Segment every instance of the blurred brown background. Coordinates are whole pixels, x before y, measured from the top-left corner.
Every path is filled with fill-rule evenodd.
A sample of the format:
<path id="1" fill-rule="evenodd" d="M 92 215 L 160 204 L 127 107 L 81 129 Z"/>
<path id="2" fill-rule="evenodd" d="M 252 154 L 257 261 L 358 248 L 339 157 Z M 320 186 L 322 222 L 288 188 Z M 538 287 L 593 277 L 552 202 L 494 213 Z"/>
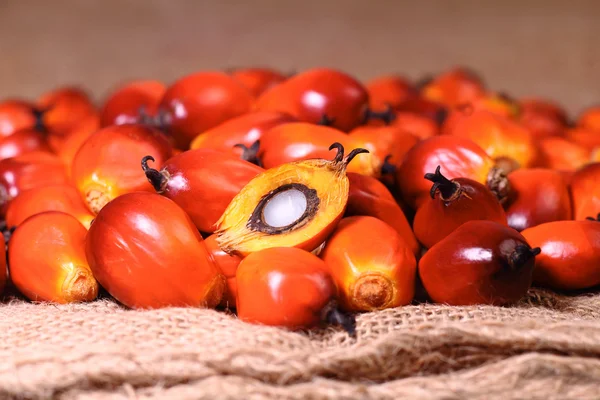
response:
<path id="1" fill-rule="evenodd" d="M 192 71 L 236 66 L 265 65 L 289 71 L 321 66 L 340 68 L 364 79 L 391 72 L 398 72 L 416 78 L 427 72 L 435 72 L 457 64 L 470 66 L 482 73 L 492 88 L 509 91 L 516 95 L 540 95 L 558 99 L 574 112 L 600 100 L 600 1 L 517 1 L 467 1 L 437 0 L 433 1 L 277 0 L 220 1 L 216 0 L 115 0 L 97 1 L 75 0 L 0 0 L 0 96 L 35 96 L 55 86 L 68 83 L 84 84 L 99 98 L 121 80 L 136 78 L 158 78 L 168 81 Z"/>

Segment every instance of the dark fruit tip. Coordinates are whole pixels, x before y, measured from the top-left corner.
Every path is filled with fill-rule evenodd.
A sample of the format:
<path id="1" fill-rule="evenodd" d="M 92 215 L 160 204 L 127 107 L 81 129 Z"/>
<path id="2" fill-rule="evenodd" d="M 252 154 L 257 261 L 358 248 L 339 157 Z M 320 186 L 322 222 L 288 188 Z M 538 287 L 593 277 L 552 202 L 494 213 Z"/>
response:
<path id="1" fill-rule="evenodd" d="M 329 148 L 330 151 L 336 149 L 337 153 L 333 160 L 333 162 L 338 163 L 342 161 L 343 159 L 345 150 L 342 144 L 338 142 L 334 142 Z"/>
<path id="2" fill-rule="evenodd" d="M 166 179 L 164 175 L 159 171 L 155 169 L 148 166 L 148 161 L 155 162 L 154 156 L 148 155 L 143 157 L 141 161 L 141 166 L 148 180 L 156 191 L 159 192 L 163 189 L 163 185 L 166 183 Z"/>
<path id="3" fill-rule="evenodd" d="M 250 147 L 246 146 L 245 144 L 239 143 L 236 144 L 232 147 L 242 149 L 242 153 L 240 157 L 243 160 L 251 163 L 260 167 L 264 167 L 263 166 L 262 162 L 259 157 L 260 144 L 260 140 L 256 140 L 256 141 L 252 143 Z"/>
<path id="4" fill-rule="evenodd" d="M 384 162 L 381 168 L 381 175 L 394 175 L 396 172 L 397 168 L 395 164 L 390 163 L 390 159 L 392 158 L 392 155 L 387 155 L 384 160 Z"/>
<path id="5" fill-rule="evenodd" d="M 355 318 L 352 314 L 346 313 L 337 308 L 332 308 L 328 313 L 326 317 L 327 322 L 332 325 L 336 325 L 341 327 L 351 336 L 356 336 L 356 322 Z"/>
<path id="6" fill-rule="evenodd" d="M 362 148 L 357 148 L 353 150 L 347 155 L 347 156 L 344 161 L 345 165 L 347 165 L 359 154 L 363 154 L 370 153 L 369 150 Z"/>
<path id="7" fill-rule="evenodd" d="M 318 125 L 330 127 L 335 123 L 335 117 L 330 117 L 326 114 L 323 114 L 321 118 L 317 124 Z"/>

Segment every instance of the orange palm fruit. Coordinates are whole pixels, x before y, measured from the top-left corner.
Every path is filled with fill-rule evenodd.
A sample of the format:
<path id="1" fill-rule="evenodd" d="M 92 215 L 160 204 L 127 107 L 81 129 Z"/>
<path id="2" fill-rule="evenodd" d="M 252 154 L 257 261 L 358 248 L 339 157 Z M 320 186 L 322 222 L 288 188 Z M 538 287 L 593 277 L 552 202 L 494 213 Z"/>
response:
<path id="1" fill-rule="evenodd" d="M 576 127 L 575 128 L 567 129 L 565 133 L 565 137 L 572 142 L 576 143 L 586 148 L 591 151 L 597 151 L 600 147 L 600 131 L 594 131 L 586 128 Z"/>
<path id="2" fill-rule="evenodd" d="M 506 225 L 507 221 L 504 210 L 495 195 L 484 185 L 471 179 L 463 178 L 447 179 L 441 172 L 441 167 L 437 166 L 435 173 L 427 173 L 424 178 L 433 183 L 430 192 L 431 200 L 424 202 L 416 211 L 413 227 L 416 237 L 421 244 L 427 248 L 431 248 L 466 222 L 473 220 L 487 220 Z"/>
<path id="3" fill-rule="evenodd" d="M 42 186 L 21 192 L 9 205 L 6 214 L 6 223 L 8 227 L 18 226 L 31 216 L 48 211 L 59 211 L 70 215 L 74 217 L 88 230 L 94 216 L 87 208 L 82 200 L 78 190 L 73 186 L 69 184 L 56 184 L 54 185 Z"/>
<path id="4" fill-rule="evenodd" d="M 475 99 L 468 104 L 475 110 L 484 110 L 504 118 L 513 119 L 520 115 L 520 107 L 517 102 L 504 94 L 500 93 L 487 93 L 485 95 Z M 458 107 L 465 107 L 462 105 Z"/>
<path id="5" fill-rule="evenodd" d="M 331 127 L 315 125 L 310 123 L 299 122 L 279 125 L 264 133 L 260 142 L 259 157 L 264 167 L 268 169 L 292 162 L 318 158 L 329 158 L 333 155 L 329 146 L 333 143 L 340 143 L 345 148 L 356 148 L 362 146 L 359 142 L 343 132 Z M 348 166 L 348 171 L 361 173 L 366 175 L 378 177 L 380 173 L 381 164 L 377 158 L 371 154 L 367 154 Z"/>
<path id="6" fill-rule="evenodd" d="M 49 211 L 32 216 L 23 222 L 14 232 L 9 241 L 9 261 L 11 278 L 16 287 L 30 300 L 63 303 L 77 302 L 94 300 L 98 294 L 98 284 L 94 277 L 86 259 L 85 250 L 85 240 L 87 231 L 76 218 L 68 214 L 56 211 Z"/>
<path id="7" fill-rule="evenodd" d="M 368 216 L 356 216 L 342 219 L 326 244 L 321 256 L 325 263 L 338 288 L 342 308 L 349 311 L 368 311 L 396 307 L 409 304 L 413 299 L 415 290 L 416 260 L 412 250 L 403 238 L 388 224 L 376 218 Z"/>
<path id="8" fill-rule="evenodd" d="M 37 101 L 38 108 L 43 111 L 42 119 L 43 125 L 50 135 L 56 135 L 60 136 L 64 135 L 76 126 L 82 120 L 91 115 L 96 115 L 97 111 L 88 94 L 80 88 L 74 87 L 63 87 L 43 94 Z"/>
<path id="9" fill-rule="evenodd" d="M 367 82 L 365 86 L 369 96 L 369 104 L 371 109 L 380 110 L 389 107 L 393 109 L 399 109 L 410 99 L 418 96 L 418 91 L 414 85 L 407 79 L 403 77 L 390 75 L 391 76 L 383 76 L 375 78 Z"/>
<path id="10" fill-rule="evenodd" d="M 406 132 L 401 128 L 393 125 L 381 126 L 373 126 L 365 125 L 354 129 L 348 134 L 361 147 L 367 149 L 376 158 L 381 165 L 387 163 L 397 168 L 403 160 L 404 156 L 420 139 Z"/>
<path id="11" fill-rule="evenodd" d="M 190 147 L 191 149 L 204 148 L 236 153 L 240 152 L 235 146 L 239 144 L 249 148 L 254 143 L 262 138 L 263 133 L 274 127 L 283 124 L 297 121 L 294 117 L 279 112 L 263 111 L 258 111 L 245 114 L 228 120 L 219 125 L 200 134 L 192 141 Z"/>
<path id="12" fill-rule="evenodd" d="M 575 170 L 585 165 L 591 161 L 591 152 L 585 147 L 561 137 L 547 137 L 537 142 L 540 154 L 540 162 L 541 166 L 552 169 L 564 171 Z"/>
<path id="13" fill-rule="evenodd" d="M 422 140 L 439 134 L 439 129 L 438 124 L 430 118 L 418 114 L 413 112 L 400 111 L 395 114 L 395 119 L 391 122 L 391 126 L 395 126 L 412 135 Z"/>
<path id="14" fill-rule="evenodd" d="M 590 216 L 590 220 L 578 221 L 556 221 L 543 224 L 525 230 L 521 233 L 531 245 L 541 248 L 541 253 L 536 259 L 534 274 L 534 283 L 543 286 L 560 290 L 573 290 L 589 288 L 600 284 L 600 221 Z"/>
<path id="15" fill-rule="evenodd" d="M 485 88 L 481 78 L 471 71 L 465 68 L 456 67 L 435 77 L 420 90 L 426 99 L 439 102 L 448 106 L 452 107 L 471 102 L 476 99 L 485 95 Z"/>
<path id="16" fill-rule="evenodd" d="M 51 152 L 50 148 L 43 134 L 33 129 L 27 129 L 16 132 L 11 135 L 0 140 L 0 159 L 4 159 L 14 157 L 28 152 L 37 151 L 44 151 Z"/>
<path id="17" fill-rule="evenodd" d="M 237 269 L 242 259 L 242 258 L 236 255 L 230 255 L 223 251 L 219 246 L 217 242 L 217 236 L 214 234 L 206 238 L 204 242 L 212 260 L 226 278 L 226 287 L 221 301 L 221 305 L 227 308 L 236 308 L 237 284 L 236 275 Z"/>
<path id="18" fill-rule="evenodd" d="M 40 115 L 33 104 L 23 100 L 15 99 L 7 99 L 0 102 L 0 137 L 7 137 L 18 131 L 25 129 L 33 129 L 42 130 L 43 126 Z"/>
<path id="19" fill-rule="evenodd" d="M 575 220 L 585 220 L 588 216 L 593 216 L 600 212 L 600 162 L 594 162 L 576 171 L 571 178 L 570 183 L 570 191 L 573 204 L 573 216 Z"/>
<path id="20" fill-rule="evenodd" d="M 457 108 L 450 113 L 442 128 L 442 133 L 466 138 L 471 140 L 485 150 L 487 154 L 497 161 L 502 161 L 510 165 L 514 164 L 514 169 L 521 167 L 532 167 L 537 161 L 537 146 L 532 135 L 526 129 L 516 122 L 490 111 L 474 109 L 470 104 L 466 106 Z"/>
<path id="21" fill-rule="evenodd" d="M 323 261 L 311 253 L 295 248 L 268 248 L 252 254 L 242 260 L 237 270 L 236 276 L 238 289 L 237 298 L 237 314 L 240 319 L 247 322 L 296 329 L 310 328 L 326 322 L 342 325 L 350 333 L 354 333 L 355 325 L 354 318 L 339 311 L 336 304 L 336 286 Z"/>
<path id="22" fill-rule="evenodd" d="M 339 151 L 333 160 L 318 159 L 289 163 L 265 171 L 254 178 L 235 196 L 217 223 L 217 242 L 224 251 L 244 256 L 266 248 L 277 247 L 296 247 L 309 251 L 317 249 L 326 239 L 333 230 L 343 215 L 347 203 L 349 190 L 349 181 L 346 175 L 347 166 L 358 154 L 368 152 L 364 149 L 354 149 L 344 158 L 344 148 L 339 142 L 330 146 Z"/>
<path id="23" fill-rule="evenodd" d="M 595 131 L 600 132 L 600 106 L 593 106 L 585 110 L 579 117 L 577 121 L 577 126 L 581 127 Z"/>
<path id="24" fill-rule="evenodd" d="M 263 68 L 256 67 L 252 68 L 243 68 L 234 70 L 230 75 L 249 91 L 253 96 L 257 97 L 267 90 L 285 81 L 288 77 L 279 72 L 269 68 Z"/>
<path id="25" fill-rule="evenodd" d="M 4 245 L 0 245 L 0 294 L 3 292 L 5 287 L 8 279 L 7 256 L 6 249 L 6 244 Z"/>
<path id="26" fill-rule="evenodd" d="M 403 211 L 385 185 L 379 181 L 377 179 L 356 173 L 348 172 L 347 175 L 350 184 L 349 189 L 348 201 L 345 216 L 371 216 L 379 219 L 390 225 L 403 239 L 416 257 L 420 252 L 420 246 L 406 217 Z"/>
<path id="27" fill-rule="evenodd" d="M 519 231 L 547 222 L 562 220 L 568 220 L 572 218 L 572 207 L 568 187 L 561 173 L 549 169 L 536 168 L 532 169 L 521 169 L 514 171 L 508 175 L 511 191 L 505 207 L 509 226 Z"/>
<path id="28" fill-rule="evenodd" d="M 67 170 L 67 172 L 71 177 L 71 170 L 74 158 L 79 149 L 87 140 L 90 136 L 98 131 L 100 127 L 100 122 L 98 116 L 94 115 L 84 119 L 74 128 L 63 137 L 59 137 L 59 141 L 55 140 L 49 142 L 54 151 L 63 162 Z"/>
<path id="29" fill-rule="evenodd" d="M 102 127 L 113 125 L 133 124 L 142 122 L 143 118 L 146 116 L 151 118 L 155 116 L 158 110 L 158 106 L 166 90 L 166 86 L 162 82 L 154 80 L 137 80 L 128 82 L 114 90 L 105 100 L 100 115 L 100 119 Z"/>
<path id="30" fill-rule="evenodd" d="M 531 132 L 534 137 L 539 138 L 555 136 L 562 136 L 567 126 L 567 116 L 564 110 L 558 105 L 543 99 L 529 98 L 524 98 L 519 102 L 521 110 L 518 119 L 521 124 Z"/>
<path id="31" fill-rule="evenodd" d="M 157 194 L 145 192 L 135 192 L 121 195 L 106 205 L 99 213 L 90 227 L 86 239 L 86 256 L 92 270 L 101 285 L 118 301 L 131 308 L 156 308 L 172 306 L 197 306 L 215 307 L 221 300 L 225 285 L 225 278 L 213 262 L 198 231 L 188 215 L 173 201 Z"/>
<path id="32" fill-rule="evenodd" d="M 439 135 L 419 142 L 409 150 L 396 174 L 396 181 L 399 186 L 403 199 L 411 208 L 416 209 L 430 197 L 431 182 L 425 179 L 424 175 L 434 170 L 439 164 L 448 180 L 460 177 L 468 178 L 486 185 L 498 197 L 501 202 L 505 200 L 509 190 L 507 178 L 503 170 L 480 146 L 468 139 L 452 135 Z"/>
<path id="33" fill-rule="evenodd" d="M 72 178 L 74 183 L 79 190 L 87 206 L 93 213 L 97 214 L 103 206 L 113 199 L 125 193 L 137 191 L 155 191 L 144 175 L 140 173 L 140 160 L 148 154 L 153 154 L 159 168 L 171 155 L 172 147 L 162 133 L 152 128 L 139 125 L 114 125 L 102 129 L 89 137 L 76 153 L 72 166 Z"/>

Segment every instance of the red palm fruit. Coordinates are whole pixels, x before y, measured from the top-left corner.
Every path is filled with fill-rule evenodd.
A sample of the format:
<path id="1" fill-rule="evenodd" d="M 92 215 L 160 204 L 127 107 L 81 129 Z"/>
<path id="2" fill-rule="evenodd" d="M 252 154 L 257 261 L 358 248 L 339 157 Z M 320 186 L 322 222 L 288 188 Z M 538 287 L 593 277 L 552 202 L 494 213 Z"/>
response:
<path id="1" fill-rule="evenodd" d="M 514 119 L 520 114 L 520 107 L 518 103 L 503 93 L 488 93 L 476 99 L 467 104 L 474 110 L 484 110 L 490 112 L 503 118 Z M 465 107 L 465 105 L 461 105 L 457 107 Z"/>
<path id="2" fill-rule="evenodd" d="M 594 131 L 589 129 L 577 127 L 575 128 L 567 129 L 565 133 L 565 138 L 574 143 L 578 144 L 586 148 L 592 152 L 600 148 L 600 131 Z"/>
<path id="3" fill-rule="evenodd" d="M 391 124 L 416 137 L 423 140 L 439 134 L 439 126 L 431 119 L 413 112 L 397 112 L 394 119 Z"/>
<path id="4" fill-rule="evenodd" d="M 47 211 L 59 211 L 74 216 L 87 229 L 93 220 L 94 216 L 86 207 L 82 200 L 78 190 L 74 186 L 67 184 L 57 184 L 39 187 L 21 192 L 9 205 L 6 214 L 6 223 L 8 227 L 18 226 L 29 217 Z"/>
<path id="5" fill-rule="evenodd" d="M 590 216 L 590 220 L 578 221 L 556 221 L 543 224 L 524 230 L 522 234 L 532 246 L 537 246 L 541 248 L 541 253 L 536 259 L 536 264 L 534 272 L 534 283 L 557 290 L 575 290 L 593 287 L 600 284 L 600 222 Z"/>
<path id="6" fill-rule="evenodd" d="M 22 154 L 33 151 L 50 151 L 50 149 L 43 134 L 33 129 L 27 129 L 16 132 L 11 135 L 0 140 L 0 159 L 15 157 Z"/>
<path id="7" fill-rule="evenodd" d="M 401 128 L 393 125 L 385 126 L 372 126 L 366 125 L 354 129 L 348 134 L 359 146 L 368 150 L 373 156 L 377 158 L 379 163 L 382 165 L 387 161 L 387 163 L 397 168 L 401 163 L 405 155 L 419 140 L 416 136 L 406 132 Z"/>
<path id="8" fill-rule="evenodd" d="M 249 91 L 253 96 L 257 97 L 267 90 L 285 81 L 288 77 L 283 74 L 270 68 L 245 68 L 241 69 L 237 69 L 231 73 L 231 76 Z"/>
<path id="9" fill-rule="evenodd" d="M 427 99 L 420 95 L 414 99 L 410 99 L 397 111 L 402 112 L 411 112 L 428 118 L 440 125 L 442 124 L 448 112 L 448 108 L 444 105 L 438 102 Z"/>
<path id="10" fill-rule="evenodd" d="M 131 308 L 155 308 L 173 306 L 199 306 L 214 307 L 220 302 L 225 286 L 225 278 L 213 263 L 198 231 L 187 214 L 171 200 L 153 193 L 137 192 L 122 195 L 109 203 L 99 213 L 92 224 L 86 238 L 86 256 L 92 270 L 101 285 L 118 301 Z"/>
<path id="11" fill-rule="evenodd" d="M 7 208 L 12 200 L 18 196 L 21 192 L 38 187 L 46 186 L 56 184 L 66 184 L 69 180 L 64 167 L 60 159 L 49 152 L 33 151 L 8 159 L 0 160 L 0 215 L 5 215 Z"/>
<path id="12" fill-rule="evenodd" d="M 385 109 L 390 106 L 393 109 L 400 109 L 408 100 L 418 96 L 418 91 L 414 85 L 406 78 L 399 76 L 381 76 L 367 82 L 365 86 L 369 97 L 369 104 L 371 109 L 378 110 Z"/>
<path id="13" fill-rule="evenodd" d="M 341 313 L 336 306 L 336 286 L 323 261 L 314 255 L 301 249 L 276 247 L 261 250 L 249 255 L 240 263 L 236 275 L 238 289 L 237 298 L 237 316 L 243 321 L 265 325 L 277 326 L 295 330 L 314 327 L 325 321 L 341 325 L 350 333 L 354 333 L 355 325 L 353 317 Z"/>
<path id="14" fill-rule="evenodd" d="M 519 117 L 519 122 L 531 132 L 536 138 L 540 138 L 554 136 L 562 136 L 567 125 L 567 116 L 564 110 L 559 106 L 546 100 L 530 98 L 520 100 L 521 110 Z"/>
<path id="15" fill-rule="evenodd" d="M 585 220 L 588 216 L 593 216 L 600 212 L 600 162 L 594 162 L 576 171 L 573 175 L 570 182 L 570 190 L 573 203 L 573 214 L 575 220 Z"/>
<path id="16" fill-rule="evenodd" d="M 330 147 L 332 143 L 341 143 L 344 148 L 359 148 L 360 144 L 348 135 L 334 128 L 316 125 L 309 123 L 298 122 L 279 125 L 264 133 L 260 142 L 259 158 L 266 169 L 276 167 L 291 162 L 317 158 L 332 159 Z M 381 165 L 378 159 L 372 155 L 366 154 L 347 166 L 349 172 L 356 172 L 371 176 L 379 176 Z"/>
<path id="17" fill-rule="evenodd" d="M 157 164 L 161 166 L 171 155 L 172 149 L 168 141 L 162 133 L 152 128 L 139 125 L 114 125 L 102 129 L 89 137 L 77 152 L 73 161 L 71 173 L 74 184 L 79 190 L 87 206 L 96 215 L 105 204 L 122 194 L 137 191 L 153 191 L 152 187 L 144 176 L 139 171 L 140 159 L 150 153 L 155 155 Z"/>
<path id="18" fill-rule="evenodd" d="M 457 178 L 450 180 L 443 176 L 438 165 L 435 172 L 426 174 L 425 178 L 433 183 L 430 193 L 431 200 L 424 202 L 417 210 L 413 224 L 413 228 L 417 239 L 425 248 L 430 248 L 450 234 L 463 224 L 472 220 L 487 220 L 506 225 L 507 221 L 505 213 L 496 196 L 486 187 L 480 183 L 467 178 Z"/>
<path id="19" fill-rule="evenodd" d="M 38 128 L 38 130 L 42 130 L 41 115 L 35 108 L 34 104 L 22 100 L 14 99 L 8 99 L 0 102 L 0 137 L 6 137 L 11 135 L 16 132 L 21 130 Z"/>
<path id="20" fill-rule="evenodd" d="M 167 130 L 174 138 L 178 148 L 187 149 L 190 143 L 197 135 L 230 119 L 248 112 L 251 108 L 254 100 L 252 95 L 235 79 L 222 72 L 200 72 L 181 78 L 169 87 L 161 100 L 160 107 L 167 115 Z"/>
<path id="21" fill-rule="evenodd" d="M 328 240 L 321 256 L 325 263 L 339 290 L 340 302 L 344 309 L 350 311 L 370 311 L 407 305 L 413 300 L 415 290 L 416 258 L 408 245 L 392 227 L 379 219 L 368 216 L 356 216 L 342 219 Z"/>
<path id="22" fill-rule="evenodd" d="M 600 106 L 594 106 L 585 110 L 579 117 L 577 121 L 577 126 L 581 127 L 595 131 L 600 131 Z"/>
<path id="23" fill-rule="evenodd" d="M 126 83 L 111 93 L 105 101 L 100 115 L 101 125 L 103 127 L 114 125 L 131 124 L 142 122 L 144 117 L 152 117 L 156 115 L 159 104 L 166 90 L 166 86 L 162 82 L 153 80 L 140 80 Z"/>
<path id="24" fill-rule="evenodd" d="M 471 102 L 485 95 L 485 88 L 482 80 L 471 71 L 464 68 L 453 68 L 453 69 L 439 75 L 426 84 L 422 89 L 422 93 L 427 99 L 445 104 L 447 106 L 452 107 Z"/>
<path id="25" fill-rule="evenodd" d="M 589 163 L 591 159 L 591 152 L 585 147 L 581 145 L 560 137 L 547 137 L 537 142 L 540 155 L 539 164 L 544 167 L 557 170 L 575 170 Z"/>
<path id="26" fill-rule="evenodd" d="M 431 187 L 431 183 L 422 176 L 433 170 L 439 165 L 444 171 L 445 175 L 449 180 L 460 177 L 469 178 L 485 185 L 503 202 L 508 194 L 508 181 L 503 171 L 487 153 L 471 140 L 453 135 L 441 135 L 419 142 L 409 150 L 396 174 L 397 182 L 403 197 L 407 204 L 414 209 L 418 209 L 421 204 L 428 199 Z"/>
<path id="27" fill-rule="evenodd" d="M 264 133 L 275 126 L 291 122 L 296 122 L 296 119 L 288 115 L 277 112 L 265 111 L 255 111 L 231 119 L 197 136 L 192 142 L 190 149 L 205 148 L 229 152 L 239 155 L 239 149 L 235 146 L 240 144 L 248 148 L 254 143 L 261 138 Z"/>
<path id="28" fill-rule="evenodd" d="M 228 308 L 236 308 L 237 286 L 236 274 L 238 266 L 242 260 L 241 256 L 227 254 L 219 246 L 216 240 L 216 235 L 213 234 L 207 238 L 204 242 L 215 264 L 226 278 L 226 287 L 221 301 L 221 305 Z"/>
<path id="29" fill-rule="evenodd" d="M 567 185 L 561 173 L 547 169 L 521 169 L 511 172 L 508 176 L 511 189 L 508 200 L 505 206 L 509 226 L 519 231 L 547 222 L 562 220 L 568 220 L 572 218 L 572 210 L 570 197 Z"/>
<path id="30" fill-rule="evenodd" d="M 420 252 L 420 246 L 416 239 L 411 227 L 402 210 L 384 184 L 374 178 L 348 171 L 347 176 L 350 182 L 348 199 L 345 216 L 358 216 L 363 215 L 375 217 L 389 224 L 403 239 L 416 257 Z"/>
<path id="31" fill-rule="evenodd" d="M 478 110 L 469 105 L 457 108 L 450 113 L 442 128 L 442 133 L 466 138 L 471 140 L 482 148 L 493 158 L 498 161 L 502 161 L 509 165 L 514 164 L 514 168 L 523 167 L 531 167 L 537 160 L 537 146 L 531 134 L 523 127 L 516 122 L 487 110 Z"/>
<path id="32" fill-rule="evenodd" d="M 362 84 L 350 76 L 335 70 L 323 68 L 307 70 L 292 77 L 262 94 L 257 100 L 256 109 L 263 111 L 275 111 L 292 115 L 301 121 L 316 124 L 322 121 L 324 114 L 330 121 L 332 127 L 347 132 L 358 126 L 364 121 L 368 107 L 368 93 Z"/>
<path id="33" fill-rule="evenodd" d="M 87 94 L 81 89 L 73 87 L 64 87 L 44 94 L 38 99 L 37 103 L 39 110 L 44 110 L 42 118 L 44 127 L 52 135 L 63 135 L 67 133 L 77 125 L 83 119 L 91 115 L 97 114 L 96 108 Z"/>
<path id="34" fill-rule="evenodd" d="M 490 221 L 468 221 L 428 250 L 420 260 L 418 269 L 421 280 L 429 296 L 434 302 L 452 305 L 470 305 L 479 304 L 502 305 L 514 303 L 523 297 L 531 286 L 535 257 L 540 252 L 540 248 L 532 248 L 521 234 L 505 225 Z"/>
<path id="35" fill-rule="evenodd" d="M 29 299 L 35 301 L 44 301 L 60 303 L 68 303 L 94 300 L 98 294 L 98 283 L 94 277 L 86 259 L 85 248 L 86 230 L 77 219 L 68 214 L 55 211 L 50 211 L 32 216 L 23 222 L 13 233 L 9 242 L 9 260 L 11 280 L 19 290 Z"/>
<path id="36" fill-rule="evenodd" d="M 7 282 L 8 278 L 7 258 L 6 249 L 7 245 L 0 245 L 0 294 L 3 292 Z"/>
<path id="37" fill-rule="evenodd" d="M 203 232 L 211 233 L 216 229 L 215 224 L 232 200 L 246 184 L 264 170 L 262 168 L 233 156 L 218 151 L 207 149 L 188 150 L 165 161 L 160 171 L 149 167 L 147 162 L 155 159 L 151 156 L 143 156 L 142 167 L 147 179 L 157 192 L 171 199 L 187 212 L 198 229 Z"/>

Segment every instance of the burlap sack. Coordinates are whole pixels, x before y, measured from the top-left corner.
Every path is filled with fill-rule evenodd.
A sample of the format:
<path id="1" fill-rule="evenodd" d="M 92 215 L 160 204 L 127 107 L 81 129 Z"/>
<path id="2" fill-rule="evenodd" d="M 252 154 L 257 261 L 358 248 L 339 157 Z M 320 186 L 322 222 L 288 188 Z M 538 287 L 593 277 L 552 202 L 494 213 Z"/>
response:
<path id="1" fill-rule="evenodd" d="M 231 398 L 250 399 L 463 399 L 600 399 L 600 294 L 565 296 L 533 289 L 527 297 L 515 307 L 451 307 L 435 305 L 419 305 L 359 315 L 356 339 L 334 328 L 301 333 L 246 324 L 227 314 L 203 309 L 165 309 L 149 311 L 130 311 L 107 299 L 84 305 L 56 306 L 14 300 L 0 307 L 0 399 L 227 399 Z"/>

